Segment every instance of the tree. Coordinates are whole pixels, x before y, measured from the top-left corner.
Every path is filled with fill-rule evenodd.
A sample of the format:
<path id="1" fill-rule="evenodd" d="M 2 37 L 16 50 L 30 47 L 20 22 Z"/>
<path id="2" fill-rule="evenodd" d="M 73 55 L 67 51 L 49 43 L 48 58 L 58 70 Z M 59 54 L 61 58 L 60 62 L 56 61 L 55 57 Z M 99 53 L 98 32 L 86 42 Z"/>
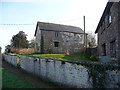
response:
<path id="1" fill-rule="evenodd" d="M 12 46 L 8 45 L 6 46 L 5 47 L 5 51 L 6 55 L 8 53 L 10 53 L 10 49 L 11 47 Z"/>
<path id="2" fill-rule="evenodd" d="M 17 48 L 28 48 L 28 41 L 26 36 L 28 36 L 24 33 L 26 32 L 20 31 L 19 32 L 19 33 L 13 36 L 11 42 L 11 46 Z"/>
<path id="3" fill-rule="evenodd" d="M 88 32 L 87 39 L 87 43 L 89 47 L 93 47 L 97 45 L 96 44 L 95 34 L 94 34 L 90 32 Z"/>
<path id="4" fill-rule="evenodd" d="M 35 48 L 35 39 L 34 38 L 30 40 L 29 43 L 29 48 Z"/>

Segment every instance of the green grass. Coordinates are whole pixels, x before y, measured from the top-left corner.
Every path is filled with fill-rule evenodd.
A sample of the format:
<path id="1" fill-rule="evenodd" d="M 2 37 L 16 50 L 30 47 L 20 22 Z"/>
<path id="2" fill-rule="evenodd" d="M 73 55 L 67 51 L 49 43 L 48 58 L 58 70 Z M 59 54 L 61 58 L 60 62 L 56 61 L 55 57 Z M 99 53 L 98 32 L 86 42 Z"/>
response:
<path id="1" fill-rule="evenodd" d="M 23 55 L 27 55 L 41 57 L 45 57 L 52 58 L 65 59 L 77 61 L 99 61 L 94 57 L 96 56 L 85 54 L 81 54 L 83 53 L 79 54 L 72 54 L 68 55 L 64 54 L 20 54 Z"/>
<path id="2" fill-rule="evenodd" d="M 2 69 L 2 88 L 39 88 L 35 86 L 34 86 L 28 82 L 19 77 L 7 70 L 3 68 L 0 68 L 1 71 Z"/>
<path id="3" fill-rule="evenodd" d="M 65 54 L 19 54 L 22 55 L 28 55 L 33 56 L 42 57 L 55 58 L 59 58 L 59 59 L 65 56 Z"/>
<path id="4" fill-rule="evenodd" d="M 96 60 L 95 56 L 90 55 L 86 54 L 72 54 L 70 55 L 66 55 L 63 57 L 61 58 L 64 59 L 65 59 L 77 61 L 97 61 L 97 58 Z"/>

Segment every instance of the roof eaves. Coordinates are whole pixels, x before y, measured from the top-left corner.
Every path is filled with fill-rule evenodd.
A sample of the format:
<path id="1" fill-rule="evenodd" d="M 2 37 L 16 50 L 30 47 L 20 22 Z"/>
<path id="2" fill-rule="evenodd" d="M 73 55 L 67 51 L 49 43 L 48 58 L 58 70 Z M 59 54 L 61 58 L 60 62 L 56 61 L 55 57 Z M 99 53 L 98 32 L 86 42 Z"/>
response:
<path id="1" fill-rule="evenodd" d="M 37 23 L 34 36 L 36 36 L 38 24 L 38 21 Z"/>
<path id="2" fill-rule="evenodd" d="M 78 32 L 66 31 L 60 31 L 52 30 L 48 29 L 50 30 L 45 29 L 41 29 L 39 30 L 46 31 L 50 31 L 61 32 L 66 32 L 73 33 L 84 34 L 84 32 L 80 32 L 82 33 Z M 86 34 L 87 34 L 87 33 L 86 32 Z"/>
<path id="3" fill-rule="evenodd" d="M 39 21 L 37 22 L 36 31 L 35 31 L 35 37 L 37 32 L 37 27 L 40 26 L 40 30 L 49 30 L 49 31 L 62 31 L 63 32 L 64 31 L 64 32 L 83 33 L 84 31 L 80 28 L 79 27 L 71 26 L 70 25 L 54 24 L 55 23 L 41 22 Z M 71 28 L 76 31 L 72 31 Z M 52 27 L 55 26 L 54 30 Z M 51 25 L 53 25 L 51 28 Z M 46 25 L 48 26 L 46 27 Z M 56 28 L 56 26 L 58 27 Z M 66 29 L 69 29 L 69 30 Z M 43 25 L 41 26 L 41 25 Z M 45 24 L 46 24 L 46 25 Z M 70 28 L 70 29 L 69 28 Z M 70 30 L 70 31 L 69 30 Z M 79 31 L 80 30 L 80 31 Z"/>
<path id="4" fill-rule="evenodd" d="M 103 22 L 104 19 L 106 15 L 110 9 L 113 3 L 114 2 L 108 2 L 103 13 L 103 15 L 102 15 L 97 27 L 95 33 L 97 33 L 98 32 L 102 22 Z"/>

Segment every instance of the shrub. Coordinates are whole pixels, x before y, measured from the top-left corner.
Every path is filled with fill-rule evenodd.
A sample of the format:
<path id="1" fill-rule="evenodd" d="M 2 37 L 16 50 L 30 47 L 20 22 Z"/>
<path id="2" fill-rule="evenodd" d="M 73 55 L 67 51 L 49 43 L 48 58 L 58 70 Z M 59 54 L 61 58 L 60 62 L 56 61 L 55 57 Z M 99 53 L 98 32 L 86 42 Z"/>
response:
<path id="1" fill-rule="evenodd" d="M 36 51 L 32 48 L 10 48 L 10 52 L 13 53 L 14 53 L 17 54 L 15 53 L 20 54 L 27 54 L 34 53 Z"/>
<path id="2" fill-rule="evenodd" d="M 91 61 L 98 61 L 98 59 L 93 55 L 91 55 L 90 58 Z"/>

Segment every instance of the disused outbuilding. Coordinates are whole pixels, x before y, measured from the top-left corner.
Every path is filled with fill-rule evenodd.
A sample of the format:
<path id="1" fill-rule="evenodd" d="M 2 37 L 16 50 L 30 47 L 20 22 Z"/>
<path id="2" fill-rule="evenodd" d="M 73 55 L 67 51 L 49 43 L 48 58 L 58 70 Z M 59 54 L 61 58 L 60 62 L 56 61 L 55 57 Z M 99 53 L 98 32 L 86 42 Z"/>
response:
<path id="1" fill-rule="evenodd" d="M 75 53 L 82 52 L 84 48 L 84 32 L 81 28 L 67 25 L 57 24 L 45 22 L 37 22 L 35 33 L 35 35 L 34 35 L 36 38 L 35 51 L 38 53 Z"/>

